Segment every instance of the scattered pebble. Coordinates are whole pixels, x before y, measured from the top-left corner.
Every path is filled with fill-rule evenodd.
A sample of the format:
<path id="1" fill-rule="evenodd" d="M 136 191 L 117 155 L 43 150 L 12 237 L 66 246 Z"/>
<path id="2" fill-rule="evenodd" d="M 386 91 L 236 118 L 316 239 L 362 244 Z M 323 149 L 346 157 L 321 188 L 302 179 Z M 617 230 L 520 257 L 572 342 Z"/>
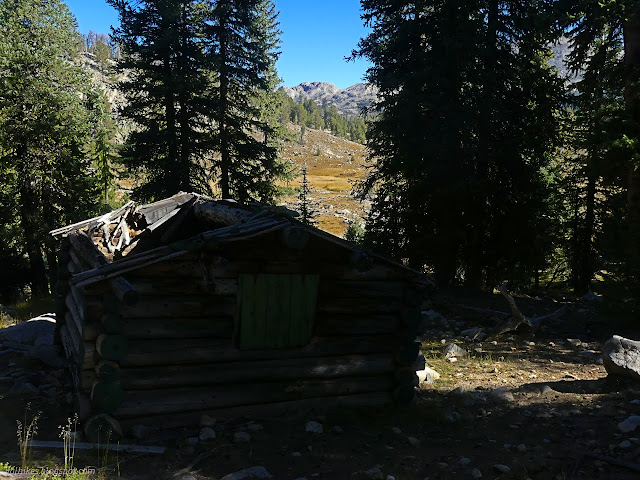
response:
<path id="1" fill-rule="evenodd" d="M 495 401 L 506 403 L 510 403 L 515 400 L 510 390 L 506 387 L 499 387 L 489 392 L 489 396 Z"/>
<path id="2" fill-rule="evenodd" d="M 246 426 L 249 431 L 254 432 L 260 431 L 264 430 L 264 429 L 263 425 L 255 423 L 250 423 Z"/>
<path id="3" fill-rule="evenodd" d="M 335 433 L 343 433 L 344 431 L 342 427 L 337 425 L 332 427 L 332 431 Z"/>
<path id="4" fill-rule="evenodd" d="M 305 431 L 307 432 L 314 433 L 319 433 L 317 434 L 323 433 L 323 428 L 322 424 L 319 423 L 314 421 L 308 421 L 305 427 Z"/>
<path id="5" fill-rule="evenodd" d="M 631 442 L 627 440 L 623 440 L 619 445 L 620 448 L 622 449 L 626 449 L 631 447 Z"/>
<path id="6" fill-rule="evenodd" d="M 511 472 L 511 468 L 505 465 L 501 464 L 495 464 L 493 467 L 495 470 L 506 474 Z"/>
<path id="7" fill-rule="evenodd" d="M 470 459 L 466 457 L 461 457 L 459 461 L 459 464 L 462 466 L 467 466 L 471 463 L 471 459 Z"/>
<path id="8" fill-rule="evenodd" d="M 412 446 L 418 448 L 420 445 L 420 440 L 414 437 L 408 437 L 407 439 Z"/>
<path id="9" fill-rule="evenodd" d="M 400 428 L 396 426 L 391 429 L 393 433 L 398 434 L 402 434 L 402 432 Z"/>
<path id="10" fill-rule="evenodd" d="M 618 424 L 618 430 L 624 433 L 628 433 L 634 431 L 640 424 L 640 416 L 634 415 L 627 418 L 627 419 L 622 422 Z"/>
<path id="11" fill-rule="evenodd" d="M 480 470 L 476 468 L 474 468 L 471 473 L 472 477 L 477 480 L 478 479 L 482 478 L 483 475 L 482 474 Z"/>
<path id="12" fill-rule="evenodd" d="M 203 441 L 211 440 L 216 438 L 216 434 L 214 430 L 210 427 L 205 427 L 200 430 L 199 437 L 200 440 Z"/>
<path id="13" fill-rule="evenodd" d="M 527 449 L 525 444 L 519 444 L 517 447 L 518 452 L 523 453 L 524 453 L 528 450 Z"/>
<path id="14" fill-rule="evenodd" d="M 364 472 L 367 476 L 369 478 L 378 480 L 382 480 L 383 478 L 383 474 L 380 468 L 376 467 L 374 467 Z"/>
<path id="15" fill-rule="evenodd" d="M 301 452 L 296 451 L 291 453 L 291 456 L 296 457 L 301 457 Z"/>

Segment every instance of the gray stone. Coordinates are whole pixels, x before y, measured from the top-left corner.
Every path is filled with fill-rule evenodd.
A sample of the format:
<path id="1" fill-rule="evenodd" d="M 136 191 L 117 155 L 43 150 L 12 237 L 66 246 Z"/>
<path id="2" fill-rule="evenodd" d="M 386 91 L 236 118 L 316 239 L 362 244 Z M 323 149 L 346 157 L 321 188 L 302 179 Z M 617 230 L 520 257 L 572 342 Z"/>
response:
<path id="1" fill-rule="evenodd" d="M 617 335 L 615 335 L 606 342 L 603 348 L 603 362 L 606 370 L 609 375 L 627 377 L 640 380 L 640 342 L 627 339 Z"/>
<path id="2" fill-rule="evenodd" d="M 273 477 L 264 467 L 260 466 L 255 466 L 243 470 L 226 475 L 220 480 L 239 480 L 262 479 L 268 479 Z"/>
<path id="3" fill-rule="evenodd" d="M 248 433 L 243 431 L 239 431 L 234 433 L 233 439 L 234 443 L 249 443 L 251 440 L 251 435 Z"/>
<path id="4" fill-rule="evenodd" d="M 474 468 L 471 473 L 472 477 L 472 478 L 477 480 L 479 479 L 483 476 L 480 470 L 476 468 Z"/>
<path id="5" fill-rule="evenodd" d="M 518 452 L 523 453 L 524 453 L 528 450 L 527 449 L 525 444 L 519 444 L 517 447 Z"/>
<path id="6" fill-rule="evenodd" d="M 567 338 L 567 343 L 574 347 L 578 347 L 582 345 L 582 343 L 580 339 Z"/>
<path id="7" fill-rule="evenodd" d="M 205 427 L 200 430 L 199 434 L 199 438 L 202 442 L 203 441 L 211 440 L 216 438 L 216 434 L 214 430 L 210 427 Z"/>
<path id="8" fill-rule="evenodd" d="M 444 356 L 447 358 L 460 357 L 465 357 L 468 353 L 465 349 L 460 347 L 454 343 L 451 344 L 445 348 L 444 352 Z"/>
<path id="9" fill-rule="evenodd" d="M 466 457 L 461 457 L 459 461 L 459 464 L 462 466 L 466 466 L 470 465 L 471 461 L 472 460 Z"/>
<path id="10" fill-rule="evenodd" d="M 540 386 L 540 391 L 541 395 L 549 395 L 555 393 L 557 393 L 548 385 L 544 384 Z"/>
<path id="11" fill-rule="evenodd" d="M 291 456 L 296 457 L 301 457 L 301 452 L 295 451 L 297 452 L 293 452 L 292 451 Z"/>
<path id="12" fill-rule="evenodd" d="M 402 430 L 399 427 L 395 426 L 393 427 L 391 428 L 393 429 L 391 429 L 393 433 L 398 434 L 402 434 Z"/>
<path id="13" fill-rule="evenodd" d="M 21 344 L 37 346 L 44 345 L 53 345 L 53 339 L 55 328 L 55 314 L 46 314 L 34 318 L 26 322 L 8 327 L 0 331 L 0 342 L 6 341 Z"/>
<path id="14" fill-rule="evenodd" d="M 479 333 L 481 329 L 476 327 L 477 328 L 471 328 L 464 330 L 460 332 L 461 335 L 467 337 L 474 337 Z"/>
<path id="15" fill-rule="evenodd" d="M 180 480 L 196 480 L 196 478 L 194 476 L 190 475 L 182 475 L 184 476 L 180 477 Z"/>
<path id="16" fill-rule="evenodd" d="M 623 449 L 627 449 L 631 447 L 631 442 L 627 440 L 623 440 L 619 445 L 620 448 Z"/>
<path id="17" fill-rule="evenodd" d="M 510 403 L 515 400 L 510 390 L 506 387 L 499 387 L 489 392 L 489 397 L 495 401 L 505 403 Z"/>
<path id="18" fill-rule="evenodd" d="M 319 423 L 314 421 L 310 421 L 306 423 L 305 427 L 305 431 L 307 432 L 314 433 L 319 433 L 317 434 L 323 433 L 323 428 L 322 424 Z"/>
<path id="19" fill-rule="evenodd" d="M 386 480 L 396 480 L 396 478 L 395 477 L 391 475 L 387 475 Z"/>
<path id="20" fill-rule="evenodd" d="M 418 376 L 419 383 L 433 384 L 437 380 L 440 378 L 440 374 L 434 370 L 429 367 L 425 367 L 424 369 L 416 371 L 416 375 Z"/>
<path id="21" fill-rule="evenodd" d="M 497 471 L 507 474 L 511 472 L 511 468 L 505 465 L 501 464 L 496 464 L 492 467 Z"/>
<path id="22" fill-rule="evenodd" d="M 414 437 L 407 437 L 407 439 L 412 446 L 418 448 L 420 445 L 420 440 Z"/>
<path id="23" fill-rule="evenodd" d="M 335 425 L 337 426 L 333 426 L 331 430 L 335 433 L 339 433 L 339 434 L 344 432 L 343 428 L 341 426 Z"/>
<path id="24" fill-rule="evenodd" d="M 636 430 L 637 427 L 640 426 L 640 416 L 634 415 L 627 418 L 627 419 L 622 422 L 618 424 L 618 430 L 624 433 L 628 433 Z"/>

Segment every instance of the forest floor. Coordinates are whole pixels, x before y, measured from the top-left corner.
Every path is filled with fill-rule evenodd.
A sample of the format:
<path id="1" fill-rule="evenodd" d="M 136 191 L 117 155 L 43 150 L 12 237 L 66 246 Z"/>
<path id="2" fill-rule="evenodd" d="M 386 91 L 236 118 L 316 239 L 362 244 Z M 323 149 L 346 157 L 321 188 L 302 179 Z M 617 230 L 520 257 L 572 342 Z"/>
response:
<path id="1" fill-rule="evenodd" d="M 93 451 L 75 451 L 75 467 L 93 466 L 99 469 L 97 477 L 135 479 L 219 479 L 232 472 L 256 466 L 264 467 L 275 479 L 361 479 L 365 478 L 426 479 L 640 479 L 640 430 L 622 434 L 617 425 L 632 415 L 640 415 L 640 384 L 609 382 L 600 357 L 601 346 L 614 333 L 638 339 L 640 332 L 623 315 L 610 313 L 607 304 L 517 297 L 519 308 L 529 317 L 547 314 L 566 304 L 566 315 L 522 336 L 492 335 L 497 319 L 465 309 L 464 304 L 504 311 L 507 305 L 499 295 L 475 294 L 459 290 L 442 293 L 433 306 L 442 316 L 430 324 L 423 347 L 428 364 L 442 375 L 434 384 L 421 387 L 415 406 L 405 410 L 365 410 L 345 409 L 280 418 L 244 418 L 215 424 L 216 439 L 194 443 L 200 428 L 176 431 L 168 441 L 150 437 L 146 443 L 168 445 L 165 455 L 118 454 Z M 39 361 L 11 353 L 0 354 L 0 461 L 15 466 L 21 464 L 16 441 L 16 419 L 25 423 L 25 406 L 44 412 L 38 423 L 37 440 L 58 440 L 59 425 L 64 425 L 71 411 L 64 385 L 69 383 L 62 371 L 43 366 Z M 31 450 L 28 461 L 32 467 L 63 465 L 62 450 Z M 442 356 L 446 346 L 454 342 L 470 353 L 454 363 Z M 478 327 L 489 335 L 480 342 L 461 332 Z M 311 433 L 304 430 L 309 420 L 323 424 L 323 433 Z M 16 393 L 15 384 L 21 381 L 31 383 L 35 389 Z M 211 453 L 188 472 L 183 469 L 204 453 Z M 238 442 L 238 431 L 246 432 L 246 443 Z M 124 443 L 141 443 L 126 438 Z"/>

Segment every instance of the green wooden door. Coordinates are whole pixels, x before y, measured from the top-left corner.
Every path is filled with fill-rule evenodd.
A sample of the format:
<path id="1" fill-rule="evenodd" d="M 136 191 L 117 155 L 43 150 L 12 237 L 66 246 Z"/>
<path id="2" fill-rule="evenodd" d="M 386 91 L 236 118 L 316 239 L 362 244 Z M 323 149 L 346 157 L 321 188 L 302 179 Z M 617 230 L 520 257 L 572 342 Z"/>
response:
<path id="1" fill-rule="evenodd" d="M 280 275 L 268 274 L 241 274 L 239 278 L 238 301 L 236 319 L 238 323 L 239 345 L 241 349 L 255 349 L 292 347 L 306 345 L 311 338 L 316 306 L 319 276 L 303 274 Z"/>

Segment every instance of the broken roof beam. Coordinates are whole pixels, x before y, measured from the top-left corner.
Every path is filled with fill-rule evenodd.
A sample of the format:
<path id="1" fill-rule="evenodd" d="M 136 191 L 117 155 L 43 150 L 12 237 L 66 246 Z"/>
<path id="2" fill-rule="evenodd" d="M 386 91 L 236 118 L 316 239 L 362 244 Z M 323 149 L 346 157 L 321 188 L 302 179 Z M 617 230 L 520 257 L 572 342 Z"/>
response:
<path id="1" fill-rule="evenodd" d="M 82 234 L 70 234 L 68 237 L 74 250 L 81 256 L 83 260 L 89 264 L 93 269 L 97 269 L 110 263 L 102 253 L 100 252 L 89 238 Z M 138 299 L 138 294 L 134 287 L 127 280 L 119 276 L 109 279 L 110 287 L 118 299 L 127 305 L 132 305 L 136 303 Z"/>
<path id="2" fill-rule="evenodd" d="M 67 233 L 87 227 L 91 229 L 104 223 L 112 220 L 118 217 L 129 209 L 135 204 L 131 201 L 119 208 L 102 216 L 96 217 L 50 231 L 51 236 L 55 236 Z"/>

